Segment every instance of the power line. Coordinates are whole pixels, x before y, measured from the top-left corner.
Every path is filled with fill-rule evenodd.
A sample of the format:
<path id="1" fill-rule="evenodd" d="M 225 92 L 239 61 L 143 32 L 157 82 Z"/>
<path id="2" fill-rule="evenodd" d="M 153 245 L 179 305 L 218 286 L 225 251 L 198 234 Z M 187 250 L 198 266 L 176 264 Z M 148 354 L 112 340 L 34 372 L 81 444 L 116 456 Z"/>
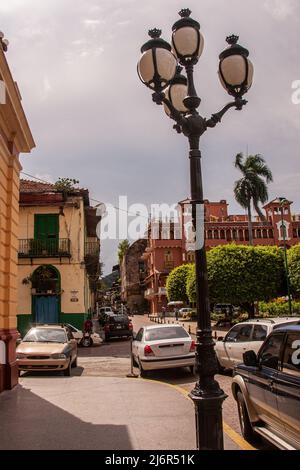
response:
<path id="1" fill-rule="evenodd" d="M 122 209 L 116 206 L 111 206 L 115 209 L 119 211 L 125 212 L 129 215 L 136 217 L 137 216 L 142 217 L 148 220 L 148 217 L 144 216 L 140 214 L 136 213 L 135 214 L 130 212 L 125 209 Z M 42 179 L 35 176 L 29 174 L 23 171 L 20 173 L 30 178 L 32 178 L 43 183 L 48 184 L 54 184 Z M 99 204 L 103 204 L 103 202 L 94 198 L 90 197 L 89 198 L 90 200 Z"/>

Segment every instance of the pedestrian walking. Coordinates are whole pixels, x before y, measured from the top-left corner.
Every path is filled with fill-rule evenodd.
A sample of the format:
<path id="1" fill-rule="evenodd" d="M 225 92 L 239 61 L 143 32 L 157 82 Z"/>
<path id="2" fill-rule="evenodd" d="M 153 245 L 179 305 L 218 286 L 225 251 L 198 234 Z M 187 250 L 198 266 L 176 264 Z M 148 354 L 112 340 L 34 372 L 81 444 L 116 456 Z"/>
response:
<path id="1" fill-rule="evenodd" d="M 175 308 L 175 317 L 176 321 L 178 321 L 179 313 L 179 312 L 178 308 Z"/>
<path id="2" fill-rule="evenodd" d="M 91 319 L 90 314 L 85 321 L 83 327 L 83 332 L 86 332 L 91 333 L 93 329 L 93 323 Z"/>

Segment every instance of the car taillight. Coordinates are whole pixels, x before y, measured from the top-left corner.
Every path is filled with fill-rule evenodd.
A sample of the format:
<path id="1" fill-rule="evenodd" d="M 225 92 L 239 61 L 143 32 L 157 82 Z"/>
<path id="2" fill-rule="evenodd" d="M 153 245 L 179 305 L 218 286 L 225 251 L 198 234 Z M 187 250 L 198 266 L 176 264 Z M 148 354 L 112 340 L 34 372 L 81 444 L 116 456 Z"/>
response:
<path id="1" fill-rule="evenodd" d="M 154 356 L 154 354 L 150 346 L 148 345 L 147 344 L 144 348 L 144 355 L 147 356 Z"/>
<path id="2" fill-rule="evenodd" d="M 132 323 L 129 323 L 129 329 L 133 329 L 133 327 Z"/>
<path id="3" fill-rule="evenodd" d="M 196 348 L 196 344 L 194 340 L 193 340 L 190 347 L 190 352 L 195 352 Z"/>

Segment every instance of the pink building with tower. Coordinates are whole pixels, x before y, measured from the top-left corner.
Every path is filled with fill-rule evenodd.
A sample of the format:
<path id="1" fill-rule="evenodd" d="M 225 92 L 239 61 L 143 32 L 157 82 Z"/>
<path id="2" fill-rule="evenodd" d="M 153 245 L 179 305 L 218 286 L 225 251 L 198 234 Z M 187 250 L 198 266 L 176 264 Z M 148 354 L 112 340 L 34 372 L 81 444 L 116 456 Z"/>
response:
<path id="1" fill-rule="evenodd" d="M 148 243 L 142 258 L 147 267 L 147 276 L 144 281 L 145 287 L 145 298 L 148 302 L 150 313 L 155 314 L 161 312 L 162 307 L 166 307 L 168 302 L 166 294 L 166 280 L 170 272 L 176 267 L 186 263 L 194 263 L 194 244 L 189 241 L 189 231 L 191 227 L 191 208 L 188 199 L 179 203 L 178 223 L 173 221 L 164 223 L 160 221 L 152 223 L 149 233 Z M 284 237 L 288 248 L 300 243 L 300 215 L 293 215 L 291 211 L 292 202 L 286 200 L 283 204 L 280 199 L 275 199 L 264 206 L 265 214 L 265 221 L 260 220 L 256 215 L 252 220 L 253 240 L 253 245 L 272 246 L 284 246 Z M 232 243 L 247 245 L 249 241 L 248 215 L 229 215 L 227 201 L 213 202 L 206 200 L 204 206 L 205 232 L 205 245 L 208 250 L 218 246 Z"/>

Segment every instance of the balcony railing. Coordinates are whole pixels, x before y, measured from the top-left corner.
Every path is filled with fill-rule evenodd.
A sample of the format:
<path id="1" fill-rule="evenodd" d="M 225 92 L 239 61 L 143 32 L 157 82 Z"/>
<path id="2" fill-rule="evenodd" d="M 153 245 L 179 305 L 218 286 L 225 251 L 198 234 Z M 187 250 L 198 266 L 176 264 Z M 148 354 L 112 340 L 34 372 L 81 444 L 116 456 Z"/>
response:
<path id="1" fill-rule="evenodd" d="M 87 241 L 86 243 L 85 241 L 85 256 L 94 256 L 99 257 L 100 251 L 100 246 L 99 242 L 91 242 Z"/>
<path id="2" fill-rule="evenodd" d="M 51 238 L 49 239 L 23 239 L 19 240 L 19 250 L 18 254 L 19 258 L 49 258 L 56 257 L 61 258 L 66 257 L 71 258 L 70 239 L 61 239 Z"/>

